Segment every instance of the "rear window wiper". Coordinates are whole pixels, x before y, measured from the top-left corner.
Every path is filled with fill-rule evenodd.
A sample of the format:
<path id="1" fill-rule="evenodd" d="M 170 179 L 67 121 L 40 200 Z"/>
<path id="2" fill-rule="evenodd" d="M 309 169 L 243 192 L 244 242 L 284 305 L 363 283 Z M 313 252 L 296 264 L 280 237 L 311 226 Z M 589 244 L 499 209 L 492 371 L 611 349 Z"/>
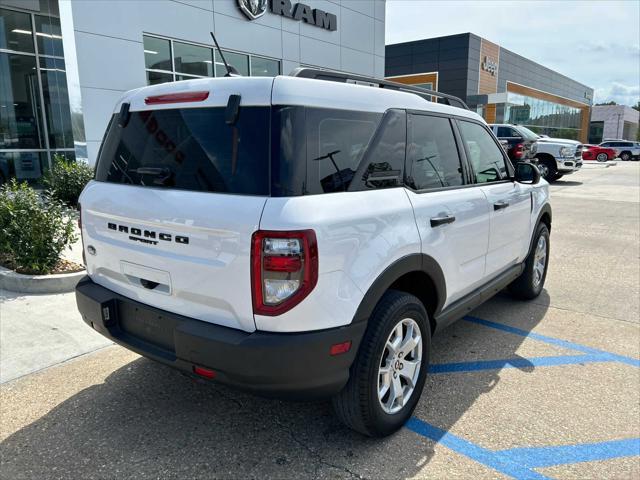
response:
<path id="1" fill-rule="evenodd" d="M 139 167 L 132 169 L 128 169 L 127 172 L 135 173 L 139 175 L 146 175 L 156 177 L 152 182 L 158 185 L 167 185 L 167 181 L 173 176 L 173 172 L 169 168 L 165 167 Z"/>

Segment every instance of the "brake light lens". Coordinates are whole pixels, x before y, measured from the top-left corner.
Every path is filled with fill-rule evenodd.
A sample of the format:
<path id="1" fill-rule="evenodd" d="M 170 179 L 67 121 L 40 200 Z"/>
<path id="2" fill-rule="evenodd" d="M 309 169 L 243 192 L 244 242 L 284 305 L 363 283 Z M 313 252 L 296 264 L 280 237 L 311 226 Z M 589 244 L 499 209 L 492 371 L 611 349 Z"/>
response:
<path id="1" fill-rule="evenodd" d="M 524 145 L 523 143 L 519 143 L 515 146 L 514 153 L 515 158 L 519 159 L 522 158 L 523 155 Z"/>
<path id="2" fill-rule="evenodd" d="M 195 374 L 205 378 L 212 379 L 216 377 L 216 372 L 213 370 L 206 368 L 194 365 L 193 367 L 193 371 Z"/>
<path id="3" fill-rule="evenodd" d="M 176 103 L 197 102 L 206 100 L 209 95 L 209 91 L 198 91 L 194 92 L 183 92 L 151 96 L 145 98 L 145 105 L 167 104 Z"/>
<path id="4" fill-rule="evenodd" d="M 302 230 L 300 231 L 258 231 L 253 234 L 252 241 L 252 286 L 253 308 L 255 314 L 270 316 L 279 315 L 289 310 L 301 302 L 313 289 L 317 283 L 318 277 L 318 253 L 316 236 L 314 230 Z"/>
<path id="5" fill-rule="evenodd" d="M 77 205 L 78 214 L 78 218 L 77 223 L 80 233 L 80 237 L 82 248 L 82 256 L 83 264 L 85 267 L 87 266 L 85 250 L 84 245 L 84 241 L 82 231 L 82 212 L 81 205 L 79 202 Z"/>

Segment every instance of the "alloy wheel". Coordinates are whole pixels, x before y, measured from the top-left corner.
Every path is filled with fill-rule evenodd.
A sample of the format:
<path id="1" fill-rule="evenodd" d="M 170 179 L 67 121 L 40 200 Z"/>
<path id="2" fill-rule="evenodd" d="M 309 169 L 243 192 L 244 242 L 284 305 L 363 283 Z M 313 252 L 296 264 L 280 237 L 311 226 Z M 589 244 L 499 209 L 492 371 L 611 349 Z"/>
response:
<path id="1" fill-rule="evenodd" d="M 541 235 L 538 240 L 534 256 L 533 275 L 533 282 L 534 288 L 538 288 L 544 276 L 546 266 L 547 250 L 547 242 L 545 237 Z"/>
<path id="2" fill-rule="evenodd" d="M 394 414 L 401 410 L 407 403 L 414 391 L 420 372 L 423 344 L 421 332 L 417 322 L 411 318 L 404 318 L 393 328 L 386 342 L 379 367 L 377 391 L 379 403 L 384 411 L 389 414 Z"/>

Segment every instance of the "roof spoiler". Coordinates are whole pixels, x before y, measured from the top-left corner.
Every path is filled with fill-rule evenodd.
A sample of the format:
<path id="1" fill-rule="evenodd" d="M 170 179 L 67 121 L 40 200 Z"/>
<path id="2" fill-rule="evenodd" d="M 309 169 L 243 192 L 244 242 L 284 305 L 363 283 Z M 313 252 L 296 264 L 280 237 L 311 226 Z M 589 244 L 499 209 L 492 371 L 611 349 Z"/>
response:
<path id="1" fill-rule="evenodd" d="M 470 110 L 464 101 L 458 97 L 440 92 L 435 91 L 411 85 L 360 75 L 330 70 L 326 70 L 304 67 L 298 67 L 291 72 L 290 76 L 302 78 L 306 78 L 354 84 L 396 90 L 415 94 L 429 101 L 433 101 L 433 97 L 437 97 L 437 103 L 441 103 L 460 108 Z"/>

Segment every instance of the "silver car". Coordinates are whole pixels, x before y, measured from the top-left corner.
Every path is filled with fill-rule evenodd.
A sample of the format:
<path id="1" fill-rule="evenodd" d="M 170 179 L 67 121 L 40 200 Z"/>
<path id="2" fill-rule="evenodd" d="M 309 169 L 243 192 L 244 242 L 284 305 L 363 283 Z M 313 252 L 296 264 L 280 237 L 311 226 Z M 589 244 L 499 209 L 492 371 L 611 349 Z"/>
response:
<path id="1" fill-rule="evenodd" d="M 599 144 L 599 146 L 614 149 L 616 152 L 616 156 L 620 158 L 621 160 L 626 161 L 633 159 L 638 160 L 640 157 L 640 143 L 623 140 L 608 140 Z"/>

